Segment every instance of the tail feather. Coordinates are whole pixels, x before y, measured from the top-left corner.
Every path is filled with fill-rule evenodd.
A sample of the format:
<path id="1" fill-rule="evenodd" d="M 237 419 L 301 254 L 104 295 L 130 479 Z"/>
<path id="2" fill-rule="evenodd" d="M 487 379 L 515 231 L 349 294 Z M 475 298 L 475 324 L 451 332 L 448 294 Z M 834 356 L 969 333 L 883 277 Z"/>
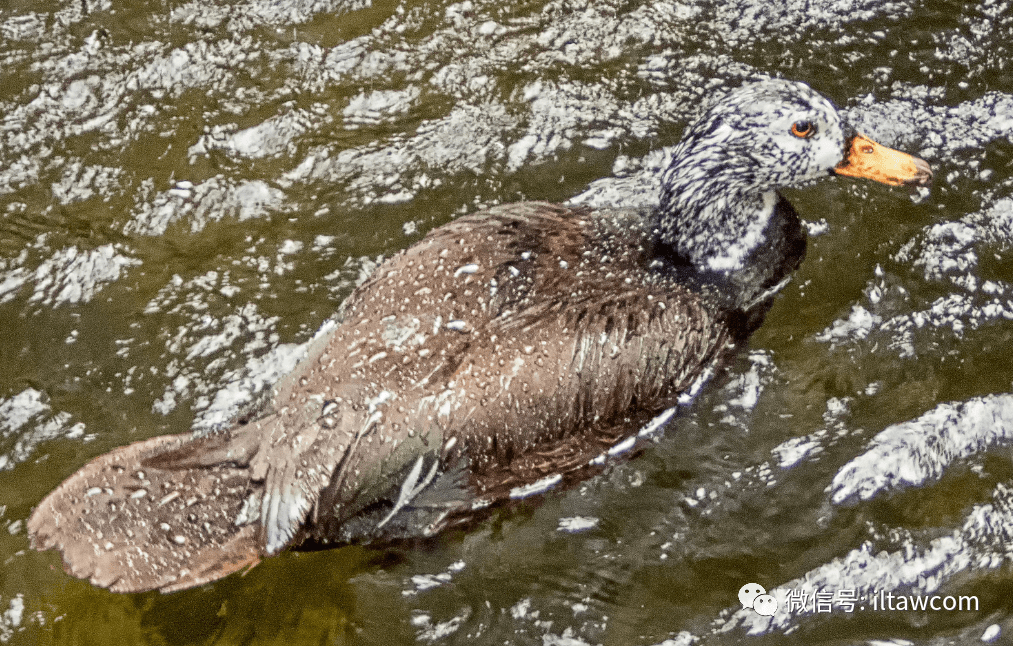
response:
<path id="1" fill-rule="evenodd" d="M 259 562 L 262 553 L 257 524 L 235 524 L 252 487 L 247 466 L 233 462 L 194 466 L 194 462 L 166 460 L 164 456 L 175 453 L 194 441 L 186 436 L 161 436 L 114 450 L 96 458 L 66 480 L 40 503 L 27 523 L 33 549 L 58 549 L 62 554 L 66 572 L 117 592 L 174 591 L 211 581 Z"/>

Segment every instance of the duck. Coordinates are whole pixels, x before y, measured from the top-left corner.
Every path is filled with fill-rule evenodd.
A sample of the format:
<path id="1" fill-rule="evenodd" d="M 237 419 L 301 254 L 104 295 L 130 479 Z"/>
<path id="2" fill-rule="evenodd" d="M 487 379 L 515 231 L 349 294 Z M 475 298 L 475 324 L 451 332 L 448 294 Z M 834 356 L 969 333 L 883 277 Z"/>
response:
<path id="1" fill-rule="evenodd" d="M 846 125 L 832 102 L 802 82 L 774 79 L 743 85 L 726 93 L 688 126 L 661 176 L 660 201 L 651 209 L 608 209 L 534 202 L 504 204 L 459 217 L 384 262 L 342 304 L 340 322 L 311 340 L 299 365 L 274 386 L 266 404 L 220 431 L 155 437 L 100 454 L 71 475 L 37 505 L 26 524 L 32 549 L 60 551 L 66 573 L 117 592 L 177 591 L 214 581 L 287 550 L 319 549 L 349 544 L 384 545 L 433 537 L 447 528 L 464 524 L 511 500 L 591 476 L 602 457 L 672 410 L 703 378 L 721 368 L 757 327 L 805 255 L 806 231 L 797 213 L 779 191 L 836 175 L 867 178 L 892 186 L 926 186 L 933 175 L 927 162 L 876 143 Z"/>

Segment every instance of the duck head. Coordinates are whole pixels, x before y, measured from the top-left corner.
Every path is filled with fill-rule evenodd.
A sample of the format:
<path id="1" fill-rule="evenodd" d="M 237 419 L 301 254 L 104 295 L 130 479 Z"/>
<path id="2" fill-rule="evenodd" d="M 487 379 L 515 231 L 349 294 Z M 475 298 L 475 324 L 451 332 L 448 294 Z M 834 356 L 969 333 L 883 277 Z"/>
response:
<path id="1" fill-rule="evenodd" d="M 757 251 L 779 241 L 770 239 L 784 228 L 777 221 L 781 200 L 776 189 L 803 185 L 835 173 L 855 177 L 864 177 L 892 185 L 926 185 L 932 174 L 927 162 L 877 144 L 845 127 L 833 103 L 801 82 L 771 80 L 739 87 L 709 108 L 697 121 L 690 125 L 675 151 L 672 163 L 663 175 L 659 225 L 660 241 L 676 255 L 702 272 L 725 274 L 755 270 L 750 266 Z"/>

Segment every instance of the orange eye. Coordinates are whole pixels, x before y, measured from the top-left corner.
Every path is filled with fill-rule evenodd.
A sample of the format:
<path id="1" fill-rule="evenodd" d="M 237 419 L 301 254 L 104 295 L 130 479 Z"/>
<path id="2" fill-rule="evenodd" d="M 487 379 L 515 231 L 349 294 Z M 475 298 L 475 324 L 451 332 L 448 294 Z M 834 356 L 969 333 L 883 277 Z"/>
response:
<path id="1" fill-rule="evenodd" d="M 791 133 L 795 136 L 801 138 L 809 138 L 814 135 L 816 129 L 813 123 L 806 120 L 793 123 L 791 127 Z"/>

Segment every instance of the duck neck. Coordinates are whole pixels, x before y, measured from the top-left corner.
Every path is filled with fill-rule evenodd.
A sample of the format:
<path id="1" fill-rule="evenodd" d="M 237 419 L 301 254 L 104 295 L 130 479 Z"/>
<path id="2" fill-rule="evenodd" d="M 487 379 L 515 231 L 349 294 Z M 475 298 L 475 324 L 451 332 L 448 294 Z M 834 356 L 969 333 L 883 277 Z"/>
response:
<path id="1" fill-rule="evenodd" d="M 733 272 L 745 268 L 753 251 L 766 241 L 769 227 L 779 198 L 775 191 L 761 192 L 743 192 L 723 194 L 703 203 L 681 202 L 674 200 L 662 205 L 660 224 L 661 242 L 673 249 L 676 254 L 702 272 Z"/>
<path id="2" fill-rule="evenodd" d="M 658 219 L 658 239 L 665 254 L 676 258 L 680 264 L 689 264 L 701 283 L 715 287 L 712 291 L 722 307 L 729 309 L 749 309 L 763 301 L 768 302 L 801 261 L 805 248 L 805 233 L 792 206 L 774 190 L 757 190 L 744 178 L 721 178 L 719 172 L 712 174 L 706 169 L 695 168 L 680 174 L 676 165 L 666 175 Z"/>

